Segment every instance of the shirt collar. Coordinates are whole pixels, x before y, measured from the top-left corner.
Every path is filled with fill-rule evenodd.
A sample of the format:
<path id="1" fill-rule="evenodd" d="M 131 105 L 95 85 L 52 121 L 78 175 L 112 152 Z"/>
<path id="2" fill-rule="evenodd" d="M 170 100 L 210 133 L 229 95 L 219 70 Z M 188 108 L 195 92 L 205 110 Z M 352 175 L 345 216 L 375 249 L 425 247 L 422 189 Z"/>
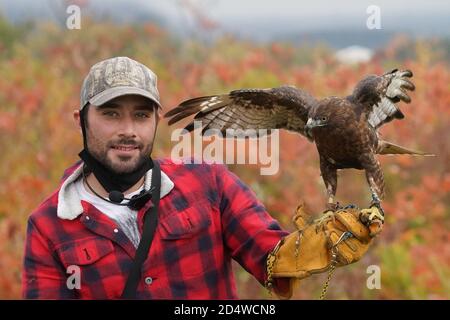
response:
<path id="1" fill-rule="evenodd" d="M 58 194 L 57 216 L 62 219 L 73 220 L 83 213 L 83 209 L 80 198 L 75 186 L 74 182 L 82 176 L 83 162 L 69 176 L 62 184 Z M 161 170 L 161 185 L 160 198 L 162 198 L 168 194 L 174 187 L 173 181 Z M 149 190 L 151 186 L 151 180 L 152 170 L 149 170 L 146 174 L 144 186 L 146 190 Z"/>

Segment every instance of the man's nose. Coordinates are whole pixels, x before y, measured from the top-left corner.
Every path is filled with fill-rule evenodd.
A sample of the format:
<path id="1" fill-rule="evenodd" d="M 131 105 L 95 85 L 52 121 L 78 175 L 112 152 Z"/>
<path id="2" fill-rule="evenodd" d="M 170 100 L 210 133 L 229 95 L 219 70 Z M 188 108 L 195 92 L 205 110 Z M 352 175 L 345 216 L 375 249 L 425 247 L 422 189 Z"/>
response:
<path id="1" fill-rule="evenodd" d="M 135 136 L 136 132 L 135 131 L 135 122 L 134 122 L 132 117 L 128 116 L 123 116 L 119 124 L 118 134 L 120 135 L 131 136 Z"/>

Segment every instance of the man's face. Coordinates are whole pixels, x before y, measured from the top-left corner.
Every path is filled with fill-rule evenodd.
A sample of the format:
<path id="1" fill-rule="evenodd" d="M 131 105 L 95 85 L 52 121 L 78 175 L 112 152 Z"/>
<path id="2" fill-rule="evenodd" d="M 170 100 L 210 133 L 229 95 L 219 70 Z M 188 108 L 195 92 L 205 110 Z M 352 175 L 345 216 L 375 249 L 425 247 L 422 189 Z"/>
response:
<path id="1" fill-rule="evenodd" d="M 88 149 L 93 156 L 104 165 L 111 170 L 117 173 L 130 173 L 137 169 L 151 154 L 157 125 L 160 116 L 156 106 L 152 101 L 144 97 L 136 95 L 126 95 L 114 99 L 98 107 L 90 106 L 87 113 L 87 124 L 86 128 L 87 142 Z"/>

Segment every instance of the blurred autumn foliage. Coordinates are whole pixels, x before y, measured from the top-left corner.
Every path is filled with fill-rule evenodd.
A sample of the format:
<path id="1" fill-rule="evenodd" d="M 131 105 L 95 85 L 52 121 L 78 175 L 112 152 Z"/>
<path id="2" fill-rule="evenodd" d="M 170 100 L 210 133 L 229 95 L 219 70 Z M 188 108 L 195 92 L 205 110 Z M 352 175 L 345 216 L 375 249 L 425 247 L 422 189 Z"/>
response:
<path id="1" fill-rule="evenodd" d="M 39 24 L 32 27 L 13 26 L 0 18 L 0 148 L 1 152 L 0 191 L 0 299 L 21 298 L 20 282 L 26 221 L 30 212 L 56 188 L 64 169 L 75 161 L 82 146 L 80 133 L 72 118 L 72 111 L 78 107 L 80 85 L 90 66 L 99 60 L 119 55 L 129 56 L 151 67 L 159 76 L 159 89 L 166 111 L 188 97 L 225 92 L 232 89 L 247 87 L 269 87 L 284 84 L 292 84 L 305 89 L 318 97 L 349 94 L 357 81 L 369 73 L 379 74 L 396 67 L 413 69 L 416 88 L 411 105 L 400 105 L 407 119 L 384 126 L 381 131 L 385 139 L 413 148 L 435 153 L 436 157 L 421 158 L 404 156 L 380 157 L 387 181 L 387 198 L 384 204 L 387 218 L 384 231 L 365 258 L 357 264 L 336 271 L 327 297 L 337 299 L 448 299 L 450 295 L 450 247 L 449 226 L 450 204 L 450 72 L 445 47 L 438 42 L 423 40 L 414 41 L 404 37 L 396 38 L 369 63 L 351 66 L 339 64 L 333 57 L 332 51 L 323 45 L 308 46 L 283 43 L 257 44 L 226 36 L 207 44 L 200 41 L 175 38 L 153 24 L 135 26 L 83 21 L 82 30 L 64 30 L 52 24 Z M 238 165 L 230 166 L 257 194 L 269 211 L 285 227 L 291 230 L 290 220 L 296 206 L 304 200 L 312 211 L 321 211 L 326 199 L 320 175 L 315 147 L 302 137 L 282 131 L 280 137 L 280 170 L 276 176 L 260 176 L 258 166 Z M 341 202 L 367 205 L 370 199 L 363 172 L 354 170 L 340 172 L 338 198 Z M 270 298 L 264 289 L 236 263 L 236 277 L 240 298 Z M 294 297 L 301 299 L 318 297 L 325 275 L 317 275 L 304 280 Z M 157 157 L 169 156 L 173 144 L 170 140 L 171 129 L 163 120 L 159 129 L 155 151 Z M 366 287 L 367 267 L 374 264 L 381 267 L 381 290 L 370 290 Z"/>

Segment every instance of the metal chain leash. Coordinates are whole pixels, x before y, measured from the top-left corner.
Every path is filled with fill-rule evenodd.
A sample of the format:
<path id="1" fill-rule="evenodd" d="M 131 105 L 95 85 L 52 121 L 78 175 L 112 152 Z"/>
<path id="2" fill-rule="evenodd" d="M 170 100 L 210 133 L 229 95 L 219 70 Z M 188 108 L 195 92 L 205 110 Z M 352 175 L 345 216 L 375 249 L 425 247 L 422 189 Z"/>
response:
<path id="1" fill-rule="evenodd" d="M 267 260 L 267 268 L 266 266 L 267 272 L 267 278 L 265 282 L 265 287 L 268 291 L 269 295 L 272 296 L 273 276 L 273 267 L 276 259 L 276 255 L 280 247 L 284 242 L 284 239 L 281 239 L 277 244 L 274 249 L 270 252 L 268 257 Z"/>
<path id="2" fill-rule="evenodd" d="M 334 272 L 336 268 L 337 261 L 336 260 L 336 253 L 333 249 L 336 247 L 334 245 L 332 251 L 332 256 L 330 265 L 330 269 L 329 269 L 326 282 L 325 282 L 320 295 L 319 300 L 324 300 L 326 294 L 329 286 L 330 281 Z"/>
<path id="3" fill-rule="evenodd" d="M 350 232 L 349 231 L 342 233 L 342 234 L 335 244 L 332 246 L 331 251 L 331 255 L 330 268 L 328 272 L 327 279 L 325 282 L 320 295 L 319 300 L 324 300 L 326 294 L 329 286 L 330 281 L 337 266 L 337 247 L 340 242 L 344 241 L 353 236 L 354 235 Z"/>
<path id="4" fill-rule="evenodd" d="M 272 276 L 273 272 L 273 266 L 275 259 L 271 259 L 270 261 L 268 258 L 267 263 L 267 279 L 265 283 L 265 286 L 270 296 L 272 296 L 272 292 L 273 280 Z"/>

